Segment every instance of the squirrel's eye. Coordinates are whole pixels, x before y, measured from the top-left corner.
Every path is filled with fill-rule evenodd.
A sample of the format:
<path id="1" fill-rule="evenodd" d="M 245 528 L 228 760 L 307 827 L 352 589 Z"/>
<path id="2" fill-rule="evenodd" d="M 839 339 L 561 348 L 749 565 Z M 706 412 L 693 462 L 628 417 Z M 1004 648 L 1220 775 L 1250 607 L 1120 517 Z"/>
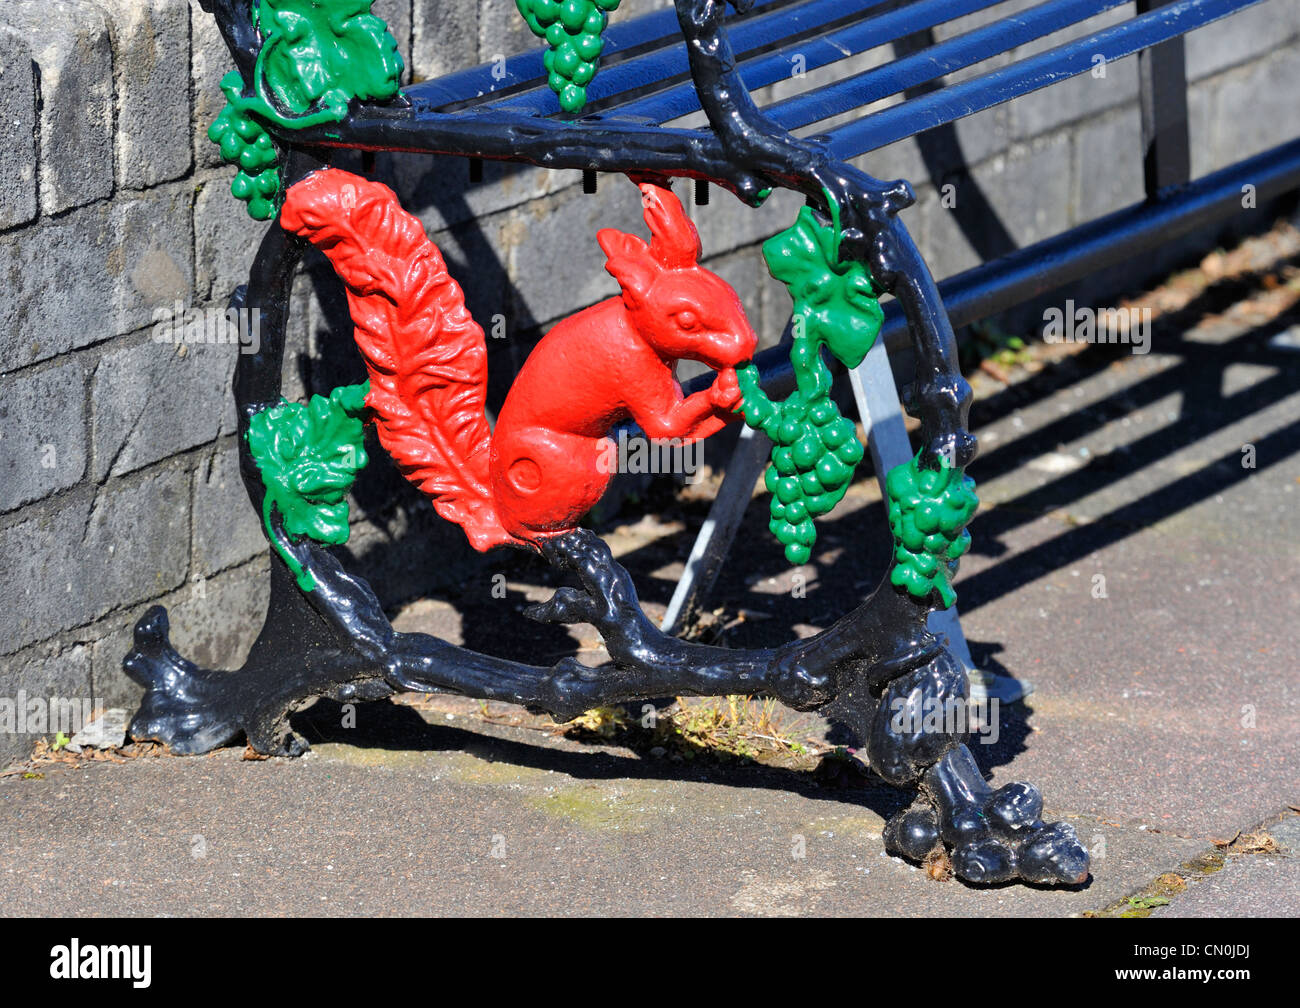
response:
<path id="1" fill-rule="evenodd" d="M 677 313 L 676 320 L 680 328 L 687 331 L 696 330 L 699 326 L 699 319 L 695 312 L 687 310 Z"/>

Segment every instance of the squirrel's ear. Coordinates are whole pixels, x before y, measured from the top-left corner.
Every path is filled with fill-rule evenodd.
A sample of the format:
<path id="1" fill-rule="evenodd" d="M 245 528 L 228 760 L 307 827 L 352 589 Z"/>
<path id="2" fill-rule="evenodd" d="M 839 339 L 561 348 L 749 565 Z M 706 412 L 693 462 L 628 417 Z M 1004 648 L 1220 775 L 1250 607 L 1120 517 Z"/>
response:
<path id="1" fill-rule="evenodd" d="M 611 229 L 603 229 L 597 233 L 597 241 L 607 257 L 605 268 L 619 283 L 626 296 L 635 302 L 644 301 L 656 275 L 659 271 L 648 246 L 641 238 Z"/>
<path id="2" fill-rule="evenodd" d="M 669 187 L 643 182 L 640 187 L 642 193 L 643 215 L 652 235 L 651 252 L 660 263 L 674 269 L 693 267 L 698 261 L 702 248 L 697 230 L 677 197 Z"/>
<path id="3" fill-rule="evenodd" d="M 610 228 L 598 230 L 596 236 L 597 242 L 608 258 L 650 258 L 650 249 L 647 243 L 638 237 Z"/>

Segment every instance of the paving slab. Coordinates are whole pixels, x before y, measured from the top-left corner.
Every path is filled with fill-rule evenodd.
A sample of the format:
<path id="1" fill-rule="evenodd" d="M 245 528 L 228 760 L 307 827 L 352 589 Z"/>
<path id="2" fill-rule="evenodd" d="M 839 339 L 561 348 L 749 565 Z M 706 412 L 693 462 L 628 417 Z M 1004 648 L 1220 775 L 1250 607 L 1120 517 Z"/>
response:
<path id="1" fill-rule="evenodd" d="M 1300 867 L 1295 860 L 1260 855 L 1228 863 L 1216 873 L 1193 882 L 1186 892 L 1171 899 L 1169 905 L 1155 908 L 1149 916 L 1156 917 L 1204 918 L 1294 916 L 1300 908 Z"/>
<path id="2" fill-rule="evenodd" d="M 722 915 L 1022 916 L 1079 913 L 1112 902 L 1147 882 L 1151 864 L 1193 856 L 1198 844 L 1077 818 L 1081 834 L 1104 842 L 1105 859 L 1092 884 L 1076 891 L 1007 888 L 979 891 L 929 879 L 923 871 L 882 855 L 881 820 L 898 802 L 886 789 L 821 791 L 769 771 L 738 768 L 698 773 L 625 755 L 571 751 L 439 724 L 423 732 L 424 748 L 388 749 L 326 743 L 302 760 L 243 761 L 231 750 L 206 758 L 165 758 L 47 770 L 42 780 L 8 778 L 0 783 L 6 825 L 0 844 L 0 911 L 8 915 L 257 915 L 337 914 Z"/>
<path id="3" fill-rule="evenodd" d="M 1280 818 L 1260 825 L 1249 833 L 1234 838 L 1233 842 L 1198 860 L 1185 873 L 1184 884 L 1169 886 L 1170 876 L 1157 881 L 1157 887 L 1167 902 L 1151 909 L 1149 916 L 1205 918 L 1294 916 L 1296 907 L 1300 907 L 1300 815 L 1291 807 Z"/>

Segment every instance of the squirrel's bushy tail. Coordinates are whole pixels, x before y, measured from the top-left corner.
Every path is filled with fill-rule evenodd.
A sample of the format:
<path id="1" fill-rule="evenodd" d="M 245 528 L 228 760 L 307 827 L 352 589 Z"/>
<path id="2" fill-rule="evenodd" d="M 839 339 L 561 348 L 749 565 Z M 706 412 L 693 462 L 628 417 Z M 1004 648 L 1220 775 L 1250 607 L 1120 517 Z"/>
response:
<path id="1" fill-rule="evenodd" d="M 493 499 L 489 474 L 490 429 L 485 416 L 486 350 L 483 331 L 467 311 L 461 289 L 448 274 L 440 251 L 428 239 L 419 221 L 404 211 L 390 188 L 337 169 L 322 169 L 294 185 L 287 194 L 280 218 L 281 227 L 306 238 L 328 257 L 346 289 L 356 340 L 369 370 L 370 390 L 366 403 L 374 413 L 379 439 L 405 476 L 431 498 L 438 514 L 462 527 L 477 551 L 515 540 L 501 525 Z"/>

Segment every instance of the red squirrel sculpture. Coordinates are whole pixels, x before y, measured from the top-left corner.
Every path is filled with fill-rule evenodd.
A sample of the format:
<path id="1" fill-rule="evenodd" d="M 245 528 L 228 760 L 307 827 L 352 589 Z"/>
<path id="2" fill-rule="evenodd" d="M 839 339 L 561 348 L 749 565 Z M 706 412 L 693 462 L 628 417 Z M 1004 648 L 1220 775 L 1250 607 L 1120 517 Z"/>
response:
<path id="1" fill-rule="evenodd" d="M 483 331 L 473 319 L 438 250 L 389 188 L 341 170 L 323 168 L 290 188 L 280 215 L 281 227 L 306 238 L 328 257 L 346 288 L 356 339 L 370 374 L 369 406 L 380 441 L 405 475 L 431 497 L 438 514 L 461 525 L 478 551 L 509 542 L 526 545 L 573 528 L 602 495 L 612 475 L 613 446 L 606 435 L 614 425 L 630 417 L 652 438 L 693 442 L 717 431 L 734 418 L 741 396 L 734 369 L 752 358 L 757 340 L 734 289 L 699 264 L 699 235 L 671 190 L 651 184 L 640 185 L 651 242 L 608 228 L 596 235 L 621 293 L 559 322 L 535 347 L 513 383 L 493 431 L 485 418 L 486 349 Z M 711 387 L 685 398 L 672 369 L 681 358 L 699 361 L 720 372 Z"/>

